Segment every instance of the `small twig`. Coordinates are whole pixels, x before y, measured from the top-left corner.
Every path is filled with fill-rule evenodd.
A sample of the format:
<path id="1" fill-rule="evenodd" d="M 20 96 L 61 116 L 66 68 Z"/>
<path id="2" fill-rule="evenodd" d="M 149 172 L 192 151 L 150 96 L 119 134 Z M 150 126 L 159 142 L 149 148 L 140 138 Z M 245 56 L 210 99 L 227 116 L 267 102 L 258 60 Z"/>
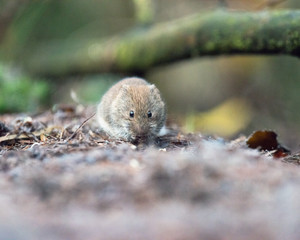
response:
<path id="1" fill-rule="evenodd" d="M 88 122 L 92 117 L 94 117 L 96 113 L 93 113 L 93 114 L 81 123 L 81 124 L 74 132 L 65 142 L 67 142 L 71 140 L 73 137 L 74 139 L 74 136 L 78 133 L 79 129 L 83 127 L 87 121 Z"/>
<path id="2" fill-rule="evenodd" d="M 259 10 L 266 8 L 266 7 L 270 7 L 269 8 L 275 7 L 280 4 L 284 2 L 286 2 L 286 0 L 267 0 L 267 1 L 260 4 L 254 9 Z"/>
<path id="3" fill-rule="evenodd" d="M 34 138 L 35 141 L 39 141 L 37 137 L 41 135 L 42 134 L 44 134 L 48 131 L 43 129 L 43 130 L 36 131 L 31 133 L 23 132 L 16 134 L 8 134 L 2 137 L 0 137 L 0 142 L 2 142 L 12 140 L 17 140 L 30 138 Z"/>

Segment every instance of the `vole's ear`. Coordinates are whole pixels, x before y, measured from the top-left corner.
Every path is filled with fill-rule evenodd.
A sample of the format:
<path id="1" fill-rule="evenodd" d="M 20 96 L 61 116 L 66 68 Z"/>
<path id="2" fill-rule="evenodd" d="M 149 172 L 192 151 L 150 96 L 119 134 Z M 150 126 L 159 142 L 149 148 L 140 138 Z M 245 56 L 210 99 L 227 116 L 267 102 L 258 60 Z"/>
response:
<path id="1" fill-rule="evenodd" d="M 150 88 L 150 92 L 154 94 L 160 94 L 158 88 L 153 84 L 152 84 L 148 87 Z"/>
<path id="2" fill-rule="evenodd" d="M 129 85 L 125 84 L 123 86 L 122 84 L 121 90 L 125 92 L 129 92 L 128 91 L 130 87 Z"/>
<path id="3" fill-rule="evenodd" d="M 151 92 L 157 91 L 158 90 L 154 84 L 151 84 L 149 87 Z"/>

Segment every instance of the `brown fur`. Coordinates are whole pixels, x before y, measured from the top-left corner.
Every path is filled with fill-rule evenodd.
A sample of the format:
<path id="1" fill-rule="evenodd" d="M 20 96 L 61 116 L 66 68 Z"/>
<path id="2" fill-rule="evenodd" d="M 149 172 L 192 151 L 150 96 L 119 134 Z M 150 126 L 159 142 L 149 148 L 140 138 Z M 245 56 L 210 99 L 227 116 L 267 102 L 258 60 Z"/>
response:
<path id="1" fill-rule="evenodd" d="M 104 131 L 113 138 L 129 141 L 135 141 L 139 139 L 153 140 L 157 135 L 165 123 L 166 117 L 166 111 L 165 104 L 161 97 L 159 90 L 155 86 L 150 84 L 144 80 L 139 78 L 125 78 L 110 88 L 102 98 L 97 110 L 97 118 L 101 128 Z M 134 111 L 134 117 L 130 118 L 130 111 Z M 151 110 L 152 116 L 150 119 L 147 114 Z"/>

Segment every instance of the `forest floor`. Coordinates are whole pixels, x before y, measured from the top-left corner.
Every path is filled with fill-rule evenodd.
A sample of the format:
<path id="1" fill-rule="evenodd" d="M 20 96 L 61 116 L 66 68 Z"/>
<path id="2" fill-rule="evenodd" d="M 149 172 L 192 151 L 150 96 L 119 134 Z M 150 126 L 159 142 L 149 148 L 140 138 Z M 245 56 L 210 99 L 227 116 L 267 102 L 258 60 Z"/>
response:
<path id="1" fill-rule="evenodd" d="M 76 239 L 128 239 L 133 240 L 172 239 L 232 239 L 279 239 L 298 240 L 300 235 L 300 182 L 299 155 L 295 153 L 273 155 L 275 151 L 259 151 L 251 148 L 246 144 L 247 138 L 241 138 L 229 142 L 219 138 L 206 137 L 199 134 L 184 134 L 178 129 L 172 134 L 159 138 L 155 146 L 137 146 L 125 142 L 111 141 L 99 133 L 96 126 L 89 122 L 81 125 L 92 113 L 88 108 L 84 110 L 67 106 L 59 106 L 54 112 L 50 111 L 29 117 L 18 115 L 0 115 L 0 239 L 28 240 L 37 239 L 51 240 Z"/>

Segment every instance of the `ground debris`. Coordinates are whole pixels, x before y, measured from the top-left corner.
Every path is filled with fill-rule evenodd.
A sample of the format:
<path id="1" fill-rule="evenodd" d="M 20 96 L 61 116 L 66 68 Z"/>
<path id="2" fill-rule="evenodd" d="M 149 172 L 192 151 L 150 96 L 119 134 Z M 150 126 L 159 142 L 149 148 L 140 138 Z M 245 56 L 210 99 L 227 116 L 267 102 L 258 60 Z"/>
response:
<path id="1" fill-rule="evenodd" d="M 27 118 L 23 117 L 21 122 L 13 121 L 21 116 L 8 115 L 0 117 L 4 140 L 0 141 L 0 239 L 46 239 L 52 240 L 75 239 L 120 239 L 225 239 L 281 239 L 297 240 L 300 234 L 299 226 L 300 222 L 300 188 L 299 154 L 290 154 L 284 157 L 277 158 L 261 149 L 252 149 L 247 146 L 247 137 L 242 137 L 230 142 L 218 137 L 210 137 L 199 134 L 184 134 L 178 129 L 174 129 L 167 135 L 158 138 L 153 146 L 137 146 L 127 142 L 113 141 L 99 131 L 93 119 L 82 125 L 92 114 L 92 110 L 80 112 L 69 106 Z"/>
<path id="2" fill-rule="evenodd" d="M 285 147 L 280 144 L 277 139 L 277 135 L 274 131 L 270 131 L 266 130 L 263 131 L 259 130 L 250 135 L 246 142 L 249 148 L 258 149 L 262 151 L 266 151 L 270 153 L 276 158 L 280 158 L 288 156 L 291 152 Z"/>

